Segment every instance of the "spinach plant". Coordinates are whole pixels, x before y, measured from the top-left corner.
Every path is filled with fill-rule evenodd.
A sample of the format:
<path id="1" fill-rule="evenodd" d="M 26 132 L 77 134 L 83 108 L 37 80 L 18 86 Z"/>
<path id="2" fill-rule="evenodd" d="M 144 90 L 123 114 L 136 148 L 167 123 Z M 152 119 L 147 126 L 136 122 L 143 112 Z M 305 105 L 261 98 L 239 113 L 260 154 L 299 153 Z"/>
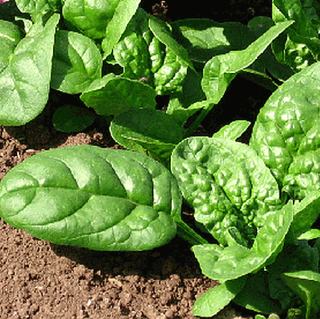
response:
<path id="1" fill-rule="evenodd" d="M 288 310 L 287 318 L 292 318 L 293 309 L 298 309 L 303 318 L 315 318 L 319 312 L 320 257 L 319 253 L 320 235 L 319 229 L 311 227 L 320 216 L 319 151 L 319 99 L 318 90 L 320 78 L 320 63 L 316 63 L 293 76 L 274 92 L 261 110 L 255 123 L 249 145 L 243 144 L 235 141 L 246 126 L 242 123 L 235 123 L 210 137 L 191 137 L 180 142 L 173 151 L 171 161 L 171 169 L 177 180 L 183 196 L 195 211 L 194 218 L 217 240 L 217 244 L 194 245 L 192 249 L 201 266 L 203 273 L 209 277 L 220 281 L 221 285 L 206 292 L 196 301 L 194 311 L 197 316 L 212 316 L 232 300 L 248 309 L 267 314 L 273 313 L 282 314 Z"/>
<path id="2" fill-rule="evenodd" d="M 31 1 L 15 0 L 1 4 L 0 18 L 0 125 L 24 125 L 41 113 L 47 103 L 50 89 L 79 95 L 82 102 L 100 116 L 112 116 L 110 131 L 115 141 L 131 151 L 102 149 L 92 146 L 80 146 L 46 151 L 34 156 L 12 169 L 0 183 L 0 215 L 5 221 L 38 237 L 55 243 L 79 246 L 97 250 L 146 250 L 166 244 L 177 234 L 193 245 L 192 249 L 205 275 L 220 281 L 220 285 L 203 294 L 195 303 L 194 314 L 201 316 L 212 316 L 231 301 L 262 314 L 286 314 L 288 318 L 313 318 L 319 314 L 320 307 L 319 290 L 320 230 L 313 226 L 319 217 L 320 201 L 319 166 L 319 93 L 320 66 L 318 61 L 319 43 L 318 3 L 314 1 L 273 1 L 272 18 L 260 17 L 254 19 L 246 26 L 236 23 L 217 23 L 208 19 L 187 19 L 168 24 L 145 13 L 137 0 L 113 1 Z M 249 125 L 246 121 L 235 121 L 209 137 L 191 136 L 197 126 L 222 98 L 233 79 L 239 75 L 258 82 L 274 92 L 261 111 L 254 126 L 249 146 L 236 141 Z M 58 109 L 53 117 L 55 127 L 63 131 L 82 130 L 94 120 L 94 113 L 72 106 Z M 193 209 L 199 229 L 197 233 L 180 219 L 182 196 Z M 155 109 L 157 95 L 166 95 L 170 98 L 166 110 Z M 198 235 L 202 231 L 213 236 L 210 243 Z M 194 120 L 185 124 L 192 115 Z"/>

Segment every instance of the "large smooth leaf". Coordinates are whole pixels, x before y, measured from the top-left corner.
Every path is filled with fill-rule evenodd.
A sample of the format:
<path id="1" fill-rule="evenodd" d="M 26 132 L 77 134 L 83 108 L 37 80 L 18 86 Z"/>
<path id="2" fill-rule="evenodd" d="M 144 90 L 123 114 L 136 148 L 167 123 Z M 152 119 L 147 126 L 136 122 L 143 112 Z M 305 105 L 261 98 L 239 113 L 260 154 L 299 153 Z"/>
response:
<path id="1" fill-rule="evenodd" d="M 231 51 L 222 55 L 215 56 L 206 63 L 203 71 L 202 88 L 206 95 L 206 97 L 214 103 L 218 103 L 224 94 L 228 86 L 235 77 L 237 73 L 251 65 L 267 48 L 276 37 L 292 24 L 292 21 L 285 21 L 287 22 L 280 23 L 272 27 L 254 42 L 249 45 L 246 49 L 237 51 Z"/>
<path id="2" fill-rule="evenodd" d="M 276 179 L 285 192 L 295 199 L 303 199 L 309 191 L 315 191 L 320 189 L 319 157 L 320 135 L 319 96 L 320 76 L 320 63 L 316 63 L 294 75 L 274 92 L 260 111 L 254 126 L 252 135 L 250 140 L 250 144 L 257 152 L 271 170 Z"/>
<path id="3" fill-rule="evenodd" d="M 175 220 L 180 220 L 181 206 L 181 196 L 175 180 L 169 171 L 159 163 L 150 158 L 139 153 L 122 150 L 103 149 L 93 146 L 75 146 L 45 151 L 29 158 L 11 170 L 3 179 L 0 185 L 0 214 L 3 219 L 14 227 L 22 228 L 36 237 L 58 244 L 79 246 L 97 250 L 147 250 L 167 243 L 175 236 L 177 227 Z"/>
<path id="4" fill-rule="evenodd" d="M 73 32 L 71 31 L 59 30 L 56 35 L 55 39 L 51 85 L 53 88 L 69 94 L 77 94 L 82 92 L 96 79 L 101 78 L 102 62 L 102 58 L 99 50 L 95 43 L 89 38 L 79 33 Z"/>
<path id="5" fill-rule="evenodd" d="M 247 274 L 254 273 L 273 262 L 275 258 L 282 250 L 285 238 L 293 218 L 293 205 L 289 201 L 281 210 L 270 213 L 266 216 L 264 226 L 260 228 L 259 232 L 251 249 L 248 249 L 240 245 L 235 245 L 224 247 L 215 244 L 199 245 L 192 246 L 192 249 L 199 263 L 203 273 L 210 278 L 221 281 L 234 280 Z"/>
<path id="6" fill-rule="evenodd" d="M 149 86 L 140 81 L 129 79 L 109 73 L 105 76 L 92 82 L 90 86 L 84 91 L 80 97 L 83 102 L 89 107 L 93 107 L 98 115 L 116 115 L 131 109 L 144 108 L 155 108 L 156 104 L 155 98 L 156 94 L 154 90 Z"/>
<path id="7" fill-rule="evenodd" d="M 55 14 L 44 24 L 39 21 L 33 25 L 27 34 L 15 47 L 11 47 L 10 59 L 8 65 L 0 73 L 0 121 L 1 125 L 21 125 L 25 124 L 36 117 L 43 110 L 48 99 L 50 85 L 54 38 L 56 27 L 59 21 L 59 15 Z"/>
<path id="8" fill-rule="evenodd" d="M 198 222 L 203 223 L 209 232 L 224 246 L 229 240 L 229 229 L 233 229 L 239 236 L 245 245 L 249 245 L 252 240 L 256 235 L 257 229 L 265 223 L 265 214 L 278 209 L 280 203 L 278 186 L 275 179 L 254 150 L 244 144 L 226 139 L 219 139 L 203 137 L 192 137 L 182 141 L 173 152 L 171 162 L 171 170 L 177 179 L 183 195 L 187 202 L 195 208 L 195 218 Z"/>

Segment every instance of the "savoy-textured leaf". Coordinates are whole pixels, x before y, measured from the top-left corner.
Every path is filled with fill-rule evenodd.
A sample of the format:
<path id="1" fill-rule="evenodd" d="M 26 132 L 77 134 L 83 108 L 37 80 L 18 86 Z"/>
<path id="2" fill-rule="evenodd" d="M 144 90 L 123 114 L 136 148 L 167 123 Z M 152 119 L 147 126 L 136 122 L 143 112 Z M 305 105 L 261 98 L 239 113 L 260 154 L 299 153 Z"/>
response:
<path id="1" fill-rule="evenodd" d="M 248 245 L 256 235 L 257 229 L 264 225 L 265 220 L 264 215 L 271 211 L 276 211 L 279 207 L 280 202 L 278 186 L 275 179 L 254 150 L 244 144 L 226 139 L 219 139 L 204 137 L 192 137 L 182 141 L 173 151 L 171 163 L 171 169 L 178 181 L 179 186 L 185 199 L 195 210 L 195 219 L 199 222 L 204 224 L 207 229 L 222 245 L 226 245 L 229 239 L 228 230 L 234 227 L 241 237 Z"/>
<path id="2" fill-rule="evenodd" d="M 122 150 L 103 149 L 93 146 L 72 146 L 65 148 L 57 149 L 41 152 L 13 168 L 3 179 L 0 185 L 0 216 L 8 223 L 17 228 L 22 228 L 36 237 L 58 244 L 78 246 L 96 250 L 145 250 L 154 248 L 167 243 L 175 236 L 177 228 L 175 221 L 180 218 L 181 208 L 181 196 L 175 180 L 169 171 L 159 163 L 150 158 L 139 153 Z"/>
<path id="3" fill-rule="evenodd" d="M 301 199 L 305 197 L 309 191 L 315 191 L 320 189 L 320 172 L 319 168 L 320 162 L 320 114 L 319 109 L 320 98 L 319 94 L 320 78 L 320 63 L 316 63 L 294 75 L 274 92 L 260 111 L 254 126 L 250 144 L 258 153 L 265 163 L 271 170 L 278 182 L 285 192 L 295 199 Z"/>

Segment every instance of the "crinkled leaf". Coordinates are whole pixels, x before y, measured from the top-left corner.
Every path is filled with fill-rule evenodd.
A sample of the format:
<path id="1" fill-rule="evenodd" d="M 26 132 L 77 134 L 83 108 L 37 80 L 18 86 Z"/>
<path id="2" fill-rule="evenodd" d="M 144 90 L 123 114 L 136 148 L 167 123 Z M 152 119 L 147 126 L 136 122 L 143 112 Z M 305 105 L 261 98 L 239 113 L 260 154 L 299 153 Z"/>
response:
<path id="1" fill-rule="evenodd" d="M 17 6 L 21 12 L 33 14 L 34 13 L 45 13 L 51 11 L 55 12 L 59 11 L 62 5 L 61 4 L 61 0 L 15 0 Z"/>
<path id="2" fill-rule="evenodd" d="M 234 298 L 241 290 L 243 288 L 247 278 L 243 277 L 236 280 L 228 281 L 218 285 L 210 289 L 204 293 L 195 301 L 193 310 L 193 314 L 197 316 L 208 317 L 213 316 L 219 312 L 233 300 Z"/>
<path id="3" fill-rule="evenodd" d="M 185 19 L 174 22 L 174 23 L 179 29 L 179 41 L 187 50 L 191 59 L 195 61 L 204 63 L 214 56 L 227 53 L 232 50 L 241 50 L 246 48 L 254 39 L 253 35 L 250 31 L 247 26 L 237 22 L 229 22 L 219 23 L 209 19 Z"/>
<path id="4" fill-rule="evenodd" d="M 14 227 L 21 228 L 25 230 L 36 237 L 58 244 L 79 246 L 97 250 L 147 250 L 168 243 L 176 234 L 176 224 L 174 220 L 180 218 L 181 208 L 181 196 L 175 180 L 169 171 L 159 163 L 144 155 L 131 151 L 104 149 L 93 146 L 75 146 L 41 152 L 13 168 L 3 179 L 0 185 L 0 214 L 3 219 Z"/>
<path id="5" fill-rule="evenodd" d="M 210 233 L 224 246 L 228 241 L 228 229 L 233 228 L 248 245 L 256 235 L 257 229 L 265 223 L 265 214 L 278 209 L 280 203 L 278 186 L 275 179 L 254 150 L 244 144 L 230 140 L 201 137 L 192 137 L 182 141 L 174 150 L 171 161 L 171 169 L 177 179 L 183 195 L 187 202 L 195 208 L 195 218 L 198 222 L 203 223 Z"/>
<path id="6" fill-rule="evenodd" d="M 39 21 L 33 25 L 25 37 L 16 46 L 16 41 L 10 48 L 11 51 L 9 63 L 0 73 L 0 103 L 1 107 L 0 112 L 0 121 L 1 125 L 21 125 L 25 124 L 36 117 L 43 110 L 48 99 L 50 85 L 52 57 L 53 53 L 54 37 L 59 18 L 59 14 L 55 14 L 44 24 Z M 14 41 L 19 40 L 15 34 Z"/>
<path id="7" fill-rule="evenodd" d="M 92 81 L 101 77 L 102 63 L 102 58 L 99 50 L 95 43 L 89 38 L 79 33 L 69 31 L 61 30 L 57 32 L 55 39 L 51 85 L 55 89 L 70 94 L 77 94 L 82 92 L 89 86 Z"/>
<path id="8" fill-rule="evenodd" d="M 216 56 L 207 62 L 204 68 L 203 73 L 202 87 L 208 99 L 214 103 L 218 103 L 224 94 L 227 88 L 238 72 L 252 64 L 267 48 L 276 37 L 293 23 L 290 21 L 286 21 L 272 27 L 260 37 L 246 48 L 247 49 L 236 51 L 232 51 L 226 54 Z"/>
<path id="9" fill-rule="evenodd" d="M 306 310 L 305 319 L 312 319 L 318 317 L 320 312 L 320 293 L 319 295 L 320 287 L 320 275 L 318 272 L 308 271 L 304 271 L 285 273 L 283 276 L 283 278 L 286 283 L 291 289 L 297 293 L 304 302 L 306 306 Z"/>
<path id="10" fill-rule="evenodd" d="M 235 140 L 237 139 L 247 130 L 251 123 L 249 121 L 243 120 L 236 120 L 227 125 L 223 126 L 218 132 L 214 133 L 212 137 L 214 138 L 223 139 Z"/>
<path id="11" fill-rule="evenodd" d="M 64 105 L 56 110 L 52 117 L 52 121 L 54 126 L 56 130 L 63 132 L 79 132 L 90 126 L 95 120 L 95 116 L 92 111 L 91 111 L 86 108 L 81 107 L 73 105 Z"/>
<path id="12" fill-rule="evenodd" d="M 111 135 L 117 143 L 129 149 L 140 151 L 148 151 L 157 158 L 167 162 L 175 145 L 179 143 L 182 139 L 183 133 L 183 127 L 176 123 L 174 119 L 169 115 L 159 110 L 147 109 L 134 109 L 122 113 L 116 116 L 111 123 L 110 128 Z"/>
<path id="13" fill-rule="evenodd" d="M 260 229 L 251 249 L 238 245 L 233 245 L 228 247 L 224 247 L 213 244 L 201 245 L 194 245 L 192 249 L 199 263 L 203 273 L 210 278 L 222 281 L 232 280 L 248 274 L 256 272 L 274 261 L 275 257 L 279 254 L 283 247 L 284 240 L 293 218 L 293 204 L 290 202 L 280 210 L 268 213 L 265 219 L 264 225 Z"/>
<path id="14" fill-rule="evenodd" d="M 143 9 L 139 9 L 128 25 L 126 30 L 121 39 L 114 47 L 113 52 L 114 57 L 118 64 L 124 68 L 124 72 L 123 76 L 143 81 L 154 88 L 158 95 L 170 94 L 180 90 L 183 81 L 187 75 L 188 66 L 183 53 L 183 58 L 175 53 L 170 47 L 163 44 L 150 30 L 148 24 L 150 18 Z M 165 35 L 166 41 L 169 36 L 166 30 Z M 182 47 L 178 47 L 184 52 Z"/>
<path id="15" fill-rule="evenodd" d="M 271 170 L 278 182 L 289 195 L 296 199 L 303 199 L 309 191 L 315 191 L 320 189 L 319 155 L 320 137 L 319 95 L 320 75 L 320 63 L 315 64 L 294 75 L 275 91 L 260 111 L 254 126 L 250 144 L 257 152 Z"/>
<path id="16" fill-rule="evenodd" d="M 149 86 L 140 81 L 133 80 L 109 73 L 109 74 L 100 79 L 93 81 L 89 87 L 84 91 L 80 97 L 83 102 L 89 107 L 93 107 L 98 115 L 116 115 L 121 113 L 130 109 L 145 108 L 155 108 L 156 104 L 155 98 L 156 94 L 154 90 Z"/>

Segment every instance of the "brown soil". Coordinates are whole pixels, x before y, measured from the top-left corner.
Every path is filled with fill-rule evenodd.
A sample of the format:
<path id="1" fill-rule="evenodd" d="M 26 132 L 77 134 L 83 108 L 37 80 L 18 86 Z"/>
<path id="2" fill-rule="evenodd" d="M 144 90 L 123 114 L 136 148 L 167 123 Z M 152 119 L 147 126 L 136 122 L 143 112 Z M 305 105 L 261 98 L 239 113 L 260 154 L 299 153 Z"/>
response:
<path id="1" fill-rule="evenodd" d="M 133 318 L 162 319 L 186 319 L 197 318 L 191 314 L 193 305 L 196 298 L 209 288 L 215 286 L 216 282 L 203 276 L 188 244 L 177 237 L 168 245 L 146 252 L 97 252 L 79 248 L 54 245 L 35 238 L 23 231 L 13 228 L 0 219 L 0 263 L 1 267 L 0 278 L 1 285 L 0 296 L 0 318 L 25 319 L 69 319 L 74 318 L 109 319 Z M 50 101 L 53 101 L 38 118 L 22 127 L 0 127 L 0 179 L 13 167 L 27 158 L 43 150 L 73 145 L 93 144 L 103 147 L 117 147 L 108 132 L 108 125 L 100 117 L 85 132 L 76 134 L 67 134 L 56 131 L 52 125 L 51 118 L 55 108 L 68 101 L 69 97 L 57 92 L 52 92 Z M 256 14 L 265 14 L 266 4 L 272 1 L 230 1 L 225 2 L 219 15 L 215 12 L 206 10 L 207 1 L 202 3 L 205 14 L 193 10 L 192 1 L 185 1 L 185 11 L 174 12 L 175 7 L 165 6 L 159 1 L 141 1 L 145 8 L 157 15 L 167 15 L 168 20 L 186 17 L 210 17 L 216 21 L 227 20 L 246 22 L 260 9 Z M 269 93 L 255 87 L 250 89 L 247 82 L 235 93 L 229 95 L 234 97 L 232 101 L 225 98 L 203 124 L 208 133 L 222 125 L 227 117 L 229 122 L 234 119 L 241 118 L 253 120 L 259 108 L 264 102 Z M 215 319 L 253 319 L 248 313 L 240 312 L 234 304 L 222 311 Z M 238 92 L 253 92 L 240 98 Z M 259 3 L 255 8 L 251 3 Z M 235 118 L 229 118 L 232 113 Z M 188 215 L 183 215 L 188 220 Z"/>

